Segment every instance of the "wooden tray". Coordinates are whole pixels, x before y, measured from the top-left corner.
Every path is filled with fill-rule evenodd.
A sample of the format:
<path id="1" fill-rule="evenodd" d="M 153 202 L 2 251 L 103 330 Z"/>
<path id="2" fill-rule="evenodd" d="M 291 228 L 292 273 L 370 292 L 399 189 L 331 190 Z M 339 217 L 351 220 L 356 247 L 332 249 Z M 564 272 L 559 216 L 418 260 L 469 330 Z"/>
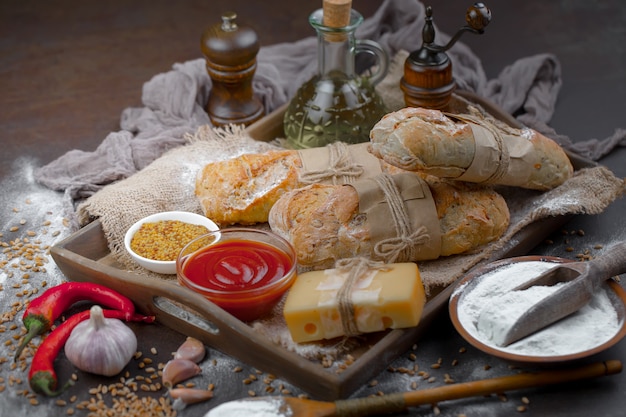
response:
<path id="1" fill-rule="evenodd" d="M 353 363 L 339 373 L 336 368 L 327 369 L 320 363 L 306 359 L 271 342 L 248 326 L 194 292 L 178 285 L 176 281 L 146 276 L 124 270 L 113 260 L 100 222 L 96 220 L 51 248 L 51 254 L 60 269 L 70 280 L 97 282 L 108 286 L 130 297 L 140 311 L 156 315 L 158 322 L 187 336 L 195 337 L 212 347 L 262 371 L 274 374 L 302 389 L 314 398 L 324 400 L 334 400 L 348 397 L 357 389 L 383 371 L 392 361 L 405 352 L 418 340 L 425 329 L 442 308 L 446 307 L 454 285 L 441 289 L 427 301 L 420 324 L 414 328 L 388 331 L 368 336 L 363 348 L 350 353 L 355 359 Z M 507 246 L 494 255 L 490 260 L 525 254 L 554 231 L 563 226 L 570 217 L 563 216 L 538 222 L 526 228 Z M 282 136 L 282 116 L 285 108 L 281 108 L 248 128 L 249 135 L 260 140 L 269 140 Z M 477 103 L 494 116 L 513 125 L 518 124 L 512 117 L 502 112 L 495 106 L 469 93 L 462 93 L 463 97 Z M 588 161 L 573 160 L 575 167 L 588 166 Z"/>

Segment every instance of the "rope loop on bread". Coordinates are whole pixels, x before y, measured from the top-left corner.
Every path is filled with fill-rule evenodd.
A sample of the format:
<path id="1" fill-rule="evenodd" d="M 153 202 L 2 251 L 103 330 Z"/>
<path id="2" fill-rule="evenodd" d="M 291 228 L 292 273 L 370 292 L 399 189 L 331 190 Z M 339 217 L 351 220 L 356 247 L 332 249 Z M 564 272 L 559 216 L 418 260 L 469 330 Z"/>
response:
<path id="1" fill-rule="evenodd" d="M 396 231 L 396 237 L 385 239 L 377 242 L 374 248 L 374 254 L 388 263 L 408 261 L 414 259 L 416 247 L 429 241 L 430 237 L 425 227 L 423 226 L 414 231 L 411 228 L 411 222 L 400 191 L 390 174 L 382 174 L 375 178 L 376 182 L 383 192 L 389 207 L 394 227 Z"/>
<path id="2" fill-rule="evenodd" d="M 430 239 L 426 226 L 422 226 L 407 236 L 400 236 L 383 240 L 377 243 L 374 247 L 374 252 L 377 257 L 388 260 L 389 263 L 396 262 L 404 251 L 409 252 L 409 259 L 402 259 L 405 261 L 411 259 L 413 259 L 412 250 L 418 246 L 428 243 Z"/>
<path id="3" fill-rule="evenodd" d="M 301 174 L 299 179 L 301 183 L 310 184 L 331 180 L 333 185 L 340 183 L 339 178 L 350 178 L 355 179 L 359 177 L 363 174 L 364 170 L 362 166 L 354 162 L 350 155 L 348 145 L 342 142 L 335 142 L 326 146 L 329 153 L 329 166 L 323 169 L 310 171 Z"/>

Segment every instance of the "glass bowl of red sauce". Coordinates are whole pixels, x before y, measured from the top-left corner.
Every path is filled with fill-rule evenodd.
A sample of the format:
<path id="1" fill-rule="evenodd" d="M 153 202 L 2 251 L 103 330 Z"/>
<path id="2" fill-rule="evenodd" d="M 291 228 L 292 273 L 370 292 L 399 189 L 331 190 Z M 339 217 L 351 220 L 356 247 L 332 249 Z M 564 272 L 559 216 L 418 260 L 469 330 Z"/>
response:
<path id="1" fill-rule="evenodd" d="M 177 260 L 177 277 L 179 284 L 201 294 L 206 298 L 242 321 L 252 321 L 269 314 L 295 280 L 297 266 L 295 249 L 288 241 L 270 231 L 248 228 L 228 228 L 208 233 L 189 242 L 181 251 Z"/>

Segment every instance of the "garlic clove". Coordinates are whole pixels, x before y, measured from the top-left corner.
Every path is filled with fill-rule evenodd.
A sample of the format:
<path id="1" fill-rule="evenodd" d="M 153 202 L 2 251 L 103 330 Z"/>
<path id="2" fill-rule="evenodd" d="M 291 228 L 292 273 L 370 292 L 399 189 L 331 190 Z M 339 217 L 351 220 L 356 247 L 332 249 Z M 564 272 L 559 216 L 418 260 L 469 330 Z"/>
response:
<path id="1" fill-rule="evenodd" d="M 174 387 L 177 383 L 181 382 L 201 373 L 201 369 L 197 363 L 187 359 L 173 359 L 168 361 L 164 367 L 162 373 L 162 381 L 164 386 L 168 389 Z"/>
<path id="2" fill-rule="evenodd" d="M 185 341 L 178 349 L 175 353 L 174 358 L 177 359 L 187 359 L 192 361 L 198 363 L 205 357 L 206 351 L 204 344 L 199 340 L 192 337 L 188 337 Z"/>
<path id="3" fill-rule="evenodd" d="M 173 408 L 179 410 L 183 409 L 187 405 L 205 401 L 213 397 L 213 391 L 201 389 L 187 388 L 175 388 L 168 391 L 170 396 L 175 400 L 173 404 Z"/>

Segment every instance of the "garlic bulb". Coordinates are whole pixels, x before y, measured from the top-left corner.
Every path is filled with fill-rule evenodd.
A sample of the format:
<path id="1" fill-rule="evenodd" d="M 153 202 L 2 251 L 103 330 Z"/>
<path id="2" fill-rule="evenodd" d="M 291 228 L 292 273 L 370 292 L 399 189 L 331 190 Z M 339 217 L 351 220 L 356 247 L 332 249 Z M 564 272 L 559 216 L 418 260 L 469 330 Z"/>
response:
<path id="1" fill-rule="evenodd" d="M 65 353 L 70 362 L 80 370 L 100 375 L 111 376 L 118 374 L 128 363 L 135 353 L 137 348 L 137 339 L 133 331 L 123 322 L 117 319 L 111 319 L 104 317 L 101 306 L 94 305 L 90 310 L 90 318 L 78 324 L 72 331 L 65 345 Z"/>

